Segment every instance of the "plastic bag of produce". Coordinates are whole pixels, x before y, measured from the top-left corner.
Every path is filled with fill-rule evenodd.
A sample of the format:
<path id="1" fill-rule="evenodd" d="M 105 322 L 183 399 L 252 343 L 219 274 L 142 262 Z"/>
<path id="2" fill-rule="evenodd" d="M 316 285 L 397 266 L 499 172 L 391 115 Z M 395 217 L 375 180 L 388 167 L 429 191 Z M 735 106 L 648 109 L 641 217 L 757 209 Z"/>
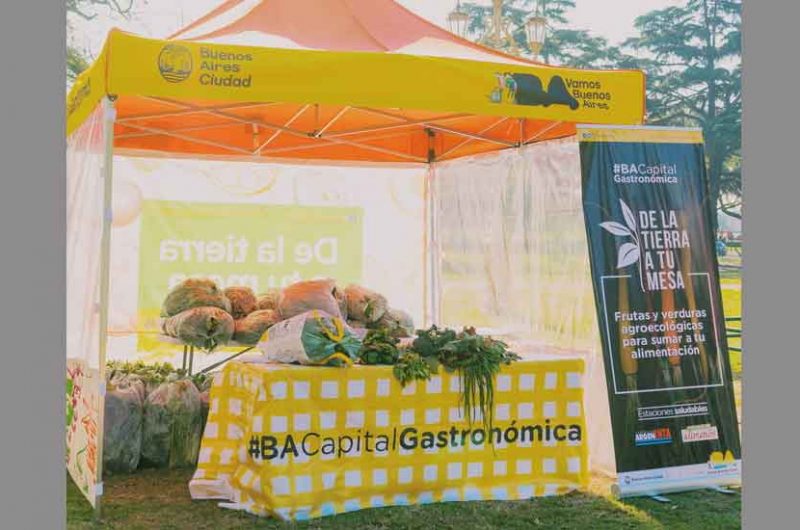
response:
<path id="1" fill-rule="evenodd" d="M 361 341 L 345 323 L 342 319 L 314 310 L 281 322 L 269 328 L 259 343 L 259 347 L 270 361 L 284 363 L 297 363 L 309 365 L 320 365 L 339 366 L 351 364 L 356 359 L 361 346 Z"/>
<path id="2" fill-rule="evenodd" d="M 224 290 L 224 294 L 231 304 L 231 308 L 230 312 L 234 319 L 239 319 L 243 318 L 257 309 L 257 300 L 255 295 L 249 287 L 229 287 Z"/>
<path id="3" fill-rule="evenodd" d="M 116 388 L 107 391 L 105 399 L 105 408 L 103 436 L 103 463 L 104 469 L 113 472 L 129 473 L 135 471 L 139 464 L 142 446 L 143 404 L 144 384 L 140 381 L 128 380 L 124 388 Z"/>
<path id="4" fill-rule="evenodd" d="M 219 346 L 227 344 L 232 338 L 234 331 L 234 321 L 231 315 L 224 310 L 214 307 L 197 307 L 183 312 L 177 315 L 164 319 L 162 323 L 162 330 L 166 335 L 180 339 L 184 343 L 211 352 Z"/>
<path id="5" fill-rule="evenodd" d="M 202 391 L 200 395 L 201 407 L 201 433 L 205 431 L 205 428 L 209 412 L 210 406 L 210 390 Z"/>
<path id="6" fill-rule="evenodd" d="M 249 314 L 244 318 L 235 322 L 235 328 L 233 340 L 239 343 L 249 345 L 256 345 L 267 330 L 272 326 L 281 320 L 280 315 L 277 311 L 271 310 L 260 310 Z"/>
<path id="7" fill-rule="evenodd" d="M 117 390 L 125 390 L 132 389 L 139 397 L 142 403 L 144 402 L 149 391 L 155 388 L 154 386 L 148 387 L 147 383 L 142 376 L 135 374 L 118 372 L 113 374 L 107 379 L 110 386 Z"/>
<path id="8" fill-rule="evenodd" d="M 278 309 L 283 319 L 288 319 L 312 310 L 319 310 L 338 318 L 342 318 L 339 303 L 336 296 L 337 288 L 334 280 L 330 279 L 301 281 L 284 288 L 280 296 Z"/>
<path id="9" fill-rule="evenodd" d="M 257 300 L 257 310 L 278 310 L 278 308 L 281 291 L 280 289 L 271 289 L 266 292 L 258 295 Z"/>
<path id="10" fill-rule="evenodd" d="M 371 323 L 379 321 L 385 313 L 388 307 L 387 299 L 382 295 L 361 286 L 350 284 L 345 289 L 347 312 L 349 318 L 362 322 Z"/>
<path id="11" fill-rule="evenodd" d="M 413 319 L 409 314 L 403 311 L 394 309 L 388 309 L 376 324 L 376 327 L 387 330 L 390 335 L 396 338 L 400 338 L 411 337 L 415 331 Z"/>
<path id="12" fill-rule="evenodd" d="M 141 457 L 142 464 L 147 466 L 176 468 L 196 465 L 202 433 L 202 409 L 200 393 L 191 380 L 184 379 L 176 381 L 164 383 L 149 395 L 145 401 L 142 428 Z"/>
<path id="13" fill-rule="evenodd" d="M 115 388 L 123 388 L 139 382 L 143 385 L 142 400 L 144 401 L 147 395 L 176 372 L 175 368 L 169 363 L 146 363 L 139 361 L 134 363 L 114 361 L 107 362 L 106 378 Z"/>
<path id="14" fill-rule="evenodd" d="M 231 309 L 230 301 L 211 279 L 187 279 L 180 283 L 169 292 L 163 303 L 161 317 L 170 317 L 196 307 L 215 307 L 230 313 Z"/>

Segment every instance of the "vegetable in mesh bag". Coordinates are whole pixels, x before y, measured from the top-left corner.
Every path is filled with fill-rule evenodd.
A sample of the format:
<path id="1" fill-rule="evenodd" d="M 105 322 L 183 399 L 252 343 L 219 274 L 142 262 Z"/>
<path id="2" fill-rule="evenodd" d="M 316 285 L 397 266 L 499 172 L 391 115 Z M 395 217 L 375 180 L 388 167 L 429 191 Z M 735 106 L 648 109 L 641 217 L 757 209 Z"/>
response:
<path id="1" fill-rule="evenodd" d="M 403 311 L 389 308 L 384 314 L 374 325 L 375 328 L 384 329 L 392 336 L 396 338 L 402 338 L 411 337 L 415 331 L 413 319 L 409 314 Z"/>
<path id="2" fill-rule="evenodd" d="M 279 313 L 273 310 L 260 310 L 249 314 L 244 318 L 236 321 L 233 338 L 236 342 L 248 345 L 256 345 L 267 330 L 272 326 L 281 320 Z"/>
<path id="3" fill-rule="evenodd" d="M 336 297 L 337 288 L 333 279 L 323 279 L 297 282 L 283 289 L 280 296 L 278 309 L 283 319 L 288 319 L 312 310 L 318 310 L 338 318 L 342 318 L 339 303 Z"/>
<path id="4" fill-rule="evenodd" d="M 116 390 L 126 390 L 131 389 L 137 394 L 142 402 L 146 399 L 147 393 L 155 387 L 148 387 L 147 382 L 142 376 L 136 374 L 120 373 L 116 373 L 107 378 L 108 385 Z"/>
<path id="5" fill-rule="evenodd" d="M 285 363 L 297 363 L 309 365 L 319 365 L 338 366 L 352 364 L 357 358 L 362 342 L 345 323 L 342 319 L 322 312 L 313 310 L 281 322 L 268 329 L 258 346 L 270 361 Z"/>
<path id="6" fill-rule="evenodd" d="M 162 304 L 161 317 L 169 317 L 177 315 L 187 310 L 198 307 L 215 307 L 230 313 L 231 309 L 230 301 L 211 279 L 187 279 L 180 283 L 169 292 Z"/>
<path id="7" fill-rule="evenodd" d="M 163 331 L 166 335 L 177 338 L 183 342 L 209 352 L 215 350 L 218 346 L 227 344 L 232 338 L 234 331 L 234 321 L 231 315 L 224 310 L 214 307 L 200 307 L 190 309 L 172 317 L 165 319 L 162 324 Z"/>
<path id="8" fill-rule="evenodd" d="M 253 312 L 257 309 L 257 299 L 252 290 L 248 287 L 229 287 L 224 290 L 224 294 L 231 304 L 231 308 L 230 312 L 234 319 L 241 319 Z"/>
<path id="9" fill-rule="evenodd" d="M 278 307 L 281 291 L 280 289 L 271 289 L 266 292 L 258 295 L 257 300 L 257 310 L 278 310 Z"/>
<path id="10" fill-rule="evenodd" d="M 142 464 L 161 468 L 166 467 L 173 468 L 191 466 L 196 464 L 202 433 L 202 409 L 200 393 L 191 380 L 183 379 L 176 381 L 164 383 L 149 395 L 144 405 L 141 458 Z"/>
<path id="11" fill-rule="evenodd" d="M 105 397 L 103 439 L 103 468 L 112 472 L 130 473 L 138 468 L 140 460 L 142 440 L 143 406 L 144 383 L 138 380 L 126 379 L 123 386 L 108 390 Z"/>
<path id="12" fill-rule="evenodd" d="M 374 323 L 379 321 L 387 311 L 388 305 L 387 299 L 382 295 L 361 286 L 350 284 L 345 289 L 345 293 L 348 317 L 354 320 L 367 323 Z"/>

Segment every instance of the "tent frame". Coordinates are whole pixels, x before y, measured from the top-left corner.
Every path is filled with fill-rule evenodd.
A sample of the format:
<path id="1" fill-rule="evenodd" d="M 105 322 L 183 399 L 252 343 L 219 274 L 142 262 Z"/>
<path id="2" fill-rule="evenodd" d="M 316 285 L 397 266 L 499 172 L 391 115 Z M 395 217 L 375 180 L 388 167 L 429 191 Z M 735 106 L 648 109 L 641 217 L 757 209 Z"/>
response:
<path id="1" fill-rule="evenodd" d="M 454 158 L 447 156 L 470 142 L 489 142 L 502 145 L 504 149 L 519 148 L 536 142 L 538 137 L 563 122 L 555 121 L 529 138 L 525 138 L 524 119 L 500 116 L 478 134 L 430 123 L 436 121 L 461 118 L 469 114 L 454 113 L 433 119 L 411 120 L 391 113 L 365 107 L 345 106 L 313 136 L 331 143 L 343 143 L 366 149 L 372 149 L 408 159 L 408 163 L 427 166 L 424 187 L 424 230 L 426 241 L 423 259 L 427 265 L 424 275 L 424 318 L 426 322 L 438 321 L 441 310 L 441 301 L 436 288 L 440 281 L 438 266 L 440 255 L 438 232 L 435 214 L 434 176 L 436 163 Z M 314 105 L 306 104 L 283 125 L 267 123 L 262 120 L 243 118 L 226 113 L 227 110 L 270 106 L 278 103 L 264 102 L 233 103 L 203 107 L 163 98 L 146 98 L 176 106 L 175 111 L 117 118 L 116 95 L 107 95 L 102 98 L 99 104 L 103 109 L 104 143 L 104 158 L 102 170 L 103 192 L 103 217 L 101 243 L 100 284 L 99 376 L 102 401 L 98 413 L 98 432 L 102 433 L 104 427 L 105 375 L 108 341 L 108 307 L 110 288 L 111 230 L 112 218 L 114 145 L 117 138 L 131 137 L 131 134 L 115 135 L 114 126 L 118 123 L 143 131 L 135 134 L 142 136 L 164 136 L 187 140 L 229 150 L 234 154 L 259 162 L 270 162 L 265 154 L 289 153 L 293 150 L 310 148 L 305 146 L 271 149 L 264 149 L 277 135 L 284 133 L 307 137 L 307 133 L 291 128 L 292 122 Z M 230 123 L 198 127 L 187 127 L 184 131 L 245 124 L 274 130 L 269 139 L 250 151 L 181 134 L 181 130 L 169 130 L 133 124 L 137 120 L 168 116 L 182 116 L 205 113 L 228 118 Z M 421 127 L 429 136 L 429 155 L 427 159 L 344 139 L 340 136 L 410 127 Z M 396 125 L 367 127 L 326 135 L 325 131 L 347 112 L 354 109 L 375 113 L 403 122 Z M 102 515 L 103 471 L 103 436 L 99 436 L 97 446 L 95 515 L 98 519 Z M 519 122 L 520 141 L 514 143 L 488 137 L 484 133 L 510 120 Z M 464 140 L 437 156 L 434 141 L 437 131 L 459 135 Z M 197 155 L 182 155 L 197 159 L 205 158 Z M 353 163 L 348 161 L 336 161 L 336 163 Z M 373 162 L 383 165 L 387 162 Z"/>
<path id="2" fill-rule="evenodd" d="M 497 145 L 503 148 L 519 147 L 533 143 L 540 137 L 565 122 L 555 121 L 526 138 L 525 121 L 522 117 L 515 119 L 519 125 L 519 136 L 515 142 L 489 136 L 488 132 L 514 118 L 503 116 L 496 117 L 491 124 L 477 132 L 465 131 L 456 127 L 444 126 L 443 122 L 470 117 L 470 113 L 448 113 L 424 119 L 412 119 L 382 110 L 360 106 L 344 106 L 318 130 L 310 133 L 291 127 L 293 123 L 313 107 L 318 111 L 318 104 L 305 104 L 283 124 L 272 123 L 259 119 L 239 117 L 226 111 L 267 107 L 280 104 L 272 102 L 253 102 L 216 105 L 205 107 L 161 97 L 142 97 L 144 99 L 177 107 L 176 110 L 122 117 L 116 122 L 140 132 L 118 134 L 115 139 L 125 139 L 158 136 L 164 136 L 227 150 L 234 154 L 257 157 L 327 146 L 331 144 L 342 144 L 397 157 L 411 162 L 428 163 L 432 160 L 384 147 L 379 147 L 356 140 L 348 140 L 344 137 L 402 129 L 415 128 L 454 135 L 463 138 L 462 142 L 433 157 L 435 161 L 447 160 L 448 156 L 471 142 L 481 142 Z M 267 140 L 261 142 L 251 150 L 189 135 L 183 133 L 231 127 L 240 125 L 251 125 L 256 138 L 260 128 L 273 131 Z M 325 132 L 350 110 L 357 110 L 398 121 L 394 124 L 369 126 L 330 133 Z M 141 125 L 138 121 L 170 117 L 187 116 L 205 114 L 228 120 L 219 123 L 179 127 L 170 129 Z M 304 138 L 311 137 L 324 142 L 317 144 L 265 149 L 282 133 Z M 388 138 L 392 136 L 370 136 L 372 140 Z"/>
<path id="3" fill-rule="evenodd" d="M 105 379 L 105 374 L 108 340 L 108 305 L 110 286 L 110 260 L 113 186 L 113 155 L 114 125 L 116 117 L 116 110 L 113 98 L 104 98 L 101 104 L 103 109 L 104 157 L 102 170 L 103 192 L 103 220 L 102 225 L 100 267 L 99 346 L 99 365 L 98 369 L 101 401 L 98 411 L 97 429 L 99 434 L 97 442 L 97 455 L 95 485 L 95 512 L 98 517 L 101 513 L 103 486 L 103 454 L 105 403 L 106 384 Z"/>

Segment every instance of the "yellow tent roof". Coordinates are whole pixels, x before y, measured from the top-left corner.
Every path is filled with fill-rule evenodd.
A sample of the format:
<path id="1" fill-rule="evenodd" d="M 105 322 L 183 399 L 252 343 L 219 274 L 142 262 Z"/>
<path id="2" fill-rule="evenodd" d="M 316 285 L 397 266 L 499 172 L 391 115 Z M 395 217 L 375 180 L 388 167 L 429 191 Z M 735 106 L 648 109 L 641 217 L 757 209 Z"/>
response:
<path id="1" fill-rule="evenodd" d="M 246 46 L 216 42 L 147 39 L 115 30 L 110 33 L 102 52 L 91 68 L 78 79 L 67 97 L 67 135 L 77 128 L 105 95 L 116 98 L 115 148 L 145 150 L 198 156 L 229 155 L 252 157 L 393 162 L 425 162 L 448 159 L 573 135 L 576 123 L 634 125 L 643 123 L 645 102 L 644 75 L 639 71 L 595 71 L 561 68 L 505 59 L 495 52 L 493 61 L 447 57 L 447 46 L 439 56 L 407 54 L 414 49 L 430 54 L 431 40 L 426 36 L 399 52 L 349 51 Z"/>

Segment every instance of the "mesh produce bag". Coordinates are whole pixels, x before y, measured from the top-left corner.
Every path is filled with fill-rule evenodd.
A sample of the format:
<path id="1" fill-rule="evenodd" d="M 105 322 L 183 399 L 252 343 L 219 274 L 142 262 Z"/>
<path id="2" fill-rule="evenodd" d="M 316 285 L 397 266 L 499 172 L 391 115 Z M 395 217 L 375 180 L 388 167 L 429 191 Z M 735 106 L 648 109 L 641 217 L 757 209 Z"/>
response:
<path id="1" fill-rule="evenodd" d="M 361 347 L 361 341 L 342 319 L 317 310 L 307 312 L 276 324 L 269 329 L 259 343 L 259 347 L 270 361 L 285 363 L 298 363 L 308 365 L 322 365 L 337 366 L 353 364 Z"/>
<path id="2" fill-rule="evenodd" d="M 338 318 L 342 318 L 339 302 L 336 296 L 337 290 L 335 281 L 330 279 L 297 282 L 283 289 L 280 296 L 278 308 L 283 319 L 288 319 L 312 310 L 319 310 Z"/>
<path id="3" fill-rule="evenodd" d="M 135 471 L 139 465 L 141 451 L 142 435 L 144 383 L 140 381 L 131 381 L 129 385 L 107 391 L 105 399 L 105 408 L 103 436 L 103 463 L 104 469 L 113 472 L 129 473 Z"/>
<path id="4" fill-rule="evenodd" d="M 376 328 L 385 329 L 392 337 L 399 338 L 411 337 L 415 332 L 413 318 L 407 313 L 403 311 L 394 309 L 388 309 L 377 323 Z"/>
<path id="5" fill-rule="evenodd" d="M 200 393 L 191 380 L 185 379 L 176 381 L 163 383 L 147 397 L 144 406 L 141 449 L 141 460 L 144 465 L 162 468 L 167 467 L 172 468 L 194 466 L 197 460 L 202 432 L 202 409 Z"/>
<path id="6" fill-rule="evenodd" d="M 165 335 L 180 339 L 184 344 L 191 345 L 209 352 L 228 343 L 232 338 L 234 331 L 234 321 L 231 315 L 224 310 L 214 307 L 198 307 L 184 311 L 177 315 L 162 320 L 162 329 Z"/>
<path id="7" fill-rule="evenodd" d="M 170 317 L 196 307 L 215 307 L 230 313 L 231 309 L 230 301 L 211 279 L 187 279 L 179 284 L 170 291 L 163 302 L 161 314 L 162 317 Z"/>
<path id="8" fill-rule="evenodd" d="M 279 301 L 281 293 L 281 289 L 271 289 L 257 296 L 257 310 L 278 310 Z"/>
<path id="9" fill-rule="evenodd" d="M 347 314 L 350 319 L 361 322 L 372 323 L 379 321 L 387 311 L 388 305 L 387 299 L 382 295 L 366 288 L 356 285 L 348 285 L 344 291 L 346 299 L 347 310 Z"/>
<path id="10" fill-rule="evenodd" d="M 257 309 L 257 299 L 252 290 L 248 287 L 229 287 L 224 290 L 225 297 L 230 301 L 231 307 L 230 312 L 234 319 L 239 319 L 243 318 Z"/>
<path id="11" fill-rule="evenodd" d="M 249 345 L 256 345 L 267 330 L 272 326 L 281 320 L 280 315 L 276 310 L 260 310 L 251 313 L 244 318 L 236 321 L 233 340 L 239 343 Z"/>

